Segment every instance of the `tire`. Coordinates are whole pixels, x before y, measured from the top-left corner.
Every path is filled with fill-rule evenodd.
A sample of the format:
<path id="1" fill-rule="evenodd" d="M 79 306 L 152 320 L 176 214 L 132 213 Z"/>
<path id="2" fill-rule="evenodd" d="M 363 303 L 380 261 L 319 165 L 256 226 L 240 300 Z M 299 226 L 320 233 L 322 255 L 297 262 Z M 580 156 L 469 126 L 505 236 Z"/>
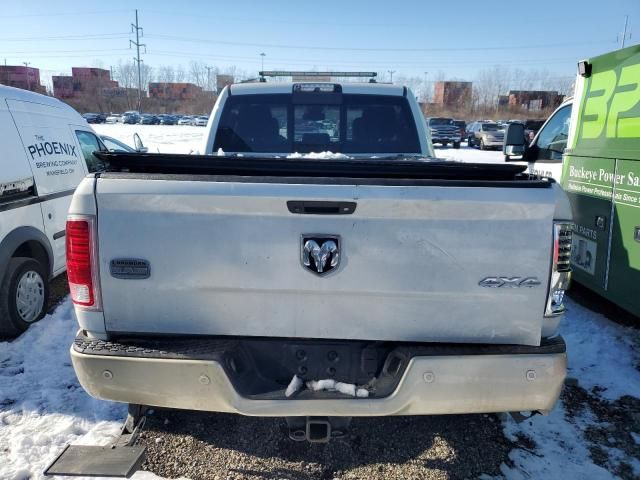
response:
<path id="1" fill-rule="evenodd" d="M 480 145 L 480 150 L 485 150 L 488 148 L 485 145 L 483 140 L 481 138 Z"/>
<path id="2" fill-rule="evenodd" d="M 460 149 L 460 146 L 461 142 L 454 142 L 453 144 L 453 148 L 456 149 Z"/>
<path id="3" fill-rule="evenodd" d="M 468 137 L 468 147 L 470 148 L 474 148 L 474 144 L 473 139 L 470 135 L 470 137 Z"/>
<path id="4" fill-rule="evenodd" d="M 48 305 L 49 287 L 47 271 L 43 265 L 34 259 L 23 257 L 16 257 L 11 259 L 8 264 L 4 279 L 0 287 L 0 337 L 14 338 L 24 331 L 33 323 L 37 322 L 45 315 Z M 18 296 L 22 297 L 22 302 L 18 302 Z"/>
<path id="5" fill-rule="evenodd" d="M 443 148 L 446 148 L 448 144 L 447 142 L 442 142 L 441 145 Z"/>

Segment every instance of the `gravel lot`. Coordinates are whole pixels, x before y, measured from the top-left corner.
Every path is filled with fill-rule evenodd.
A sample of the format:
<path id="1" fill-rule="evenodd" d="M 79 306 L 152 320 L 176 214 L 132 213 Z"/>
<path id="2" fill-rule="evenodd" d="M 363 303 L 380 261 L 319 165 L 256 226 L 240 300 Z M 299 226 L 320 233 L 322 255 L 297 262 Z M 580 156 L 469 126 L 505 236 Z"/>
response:
<path id="1" fill-rule="evenodd" d="M 140 441 L 147 446 L 148 459 L 144 468 L 158 475 L 173 478 L 183 476 L 196 480 L 205 479 L 396 479 L 419 478 L 431 479 L 476 478 L 482 474 L 500 475 L 500 464 L 508 461 L 508 453 L 515 445 L 504 437 L 500 421 L 496 415 L 469 415 L 354 419 L 349 437 L 324 444 L 295 443 L 288 438 L 284 420 L 251 418 L 227 414 L 196 413 L 162 410 L 150 416 Z"/>

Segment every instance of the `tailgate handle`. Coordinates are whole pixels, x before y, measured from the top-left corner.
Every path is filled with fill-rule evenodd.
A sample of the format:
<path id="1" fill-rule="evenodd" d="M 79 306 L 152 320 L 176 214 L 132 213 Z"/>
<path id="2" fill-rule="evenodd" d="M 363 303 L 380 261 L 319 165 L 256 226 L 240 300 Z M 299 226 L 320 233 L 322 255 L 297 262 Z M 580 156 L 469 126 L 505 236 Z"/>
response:
<path id="1" fill-rule="evenodd" d="M 354 214 L 356 207 L 356 202 L 315 201 L 287 201 L 288 210 L 292 213 L 297 214 L 333 215 L 343 215 Z"/>

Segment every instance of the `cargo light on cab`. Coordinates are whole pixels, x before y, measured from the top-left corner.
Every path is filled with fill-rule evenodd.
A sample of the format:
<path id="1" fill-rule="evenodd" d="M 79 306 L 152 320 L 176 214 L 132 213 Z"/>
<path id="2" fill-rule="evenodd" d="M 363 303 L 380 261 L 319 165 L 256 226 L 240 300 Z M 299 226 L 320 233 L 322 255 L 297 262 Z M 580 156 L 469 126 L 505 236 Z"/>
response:
<path id="1" fill-rule="evenodd" d="M 86 215 L 70 215 L 67 220 L 66 227 L 66 251 L 68 283 L 72 300 L 76 306 L 86 310 L 97 311 L 102 310 L 98 270 L 97 241 L 95 217 Z"/>
<path id="2" fill-rule="evenodd" d="M 550 317 L 560 315 L 565 312 L 564 299 L 565 291 L 568 289 L 571 276 L 571 267 L 570 263 L 571 259 L 572 233 L 573 224 L 568 222 L 555 222 L 553 236 L 553 258 L 548 295 L 545 312 L 545 317 Z"/>

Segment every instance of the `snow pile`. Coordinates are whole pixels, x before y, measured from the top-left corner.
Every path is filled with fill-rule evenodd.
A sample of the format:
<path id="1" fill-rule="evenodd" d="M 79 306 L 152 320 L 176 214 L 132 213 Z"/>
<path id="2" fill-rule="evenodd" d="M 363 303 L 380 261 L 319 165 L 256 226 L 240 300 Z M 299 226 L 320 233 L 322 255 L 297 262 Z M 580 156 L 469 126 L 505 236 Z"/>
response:
<path id="1" fill-rule="evenodd" d="M 312 380 L 307 382 L 306 385 L 309 390 L 316 391 L 337 391 L 343 394 L 348 395 L 353 397 L 364 398 L 368 397 L 369 391 L 364 388 L 358 388 L 353 384 L 336 381 L 332 379 L 324 379 L 320 380 Z"/>
<path id="2" fill-rule="evenodd" d="M 568 300 L 568 311 L 561 324 L 561 332 L 567 344 L 568 356 L 568 377 L 577 379 L 581 387 L 606 400 L 614 400 L 624 395 L 629 395 L 640 398 L 640 373 L 634 367 L 640 355 L 633 343 L 634 330 L 617 325 L 604 317 Z M 564 480 L 603 479 L 617 478 L 615 474 L 594 464 L 590 456 L 589 443 L 585 435 L 586 428 L 601 425 L 586 405 L 579 416 L 567 416 L 567 406 L 561 400 L 549 416 L 537 416 L 520 424 L 509 418 L 504 423 L 505 434 L 512 440 L 524 435 L 534 441 L 536 446 L 534 451 L 516 448 L 508 455 L 515 465 L 501 467 L 507 479 L 554 478 L 561 474 Z M 598 443 L 598 447 L 606 451 L 609 457 L 619 462 L 623 460 L 630 464 L 636 475 L 640 476 L 640 459 L 626 458 L 621 450 Z M 630 432 L 637 436 L 640 432 Z"/>
<path id="3" fill-rule="evenodd" d="M 303 381 L 299 376 L 295 375 L 294 375 L 285 392 L 285 397 L 290 397 L 299 391 L 303 385 Z"/>
<path id="4" fill-rule="evenodd" d="M 287 158 L 292 159 L 348 159 L 353 158 L 342 153 L 336 153 L 329 151 L 323 152 L 312 152 L 303 154 L 298 152 L 287 155 L 286 159 Z"/>
<path id="5" fill-rule="evenodd" d="M 78 328 L 71 303 L 68 297 L 55 311 L 13 342 L 0 342 L 0 448 L 2 459 L 0 463 L 0 479 L 35 479 L 46 478 L 41 474 L 67 443 L 94 445 L 104 445 L 110 443 L 119 433 L 120 423 L 126 414 L 126 407 L 121 404 L 96 400 L 87 395 L 78 382 L 72 367 L 69 350 Z M 146 479 L 157 478 L 153 474 L 142 472 L 135 475 L 134 479 Z"/>
<path id="6" fill-rule="evenodd" d="M 461 147 L 460 149 L 444 148 L 435 148 L 434 151 L 435 155 L 438 159 L 451 160 L 460 162 L 487 163 L 504 163 L 504 156 L 501 150 L 486 150 L 482 151 L 477 149 L 465 147 Z"/>
<path id="7" fill-rule="evenodd" d="M 294 375 L 285 392 L 285 397 L 290 397 L 302 389 L 303 386 L 312 391 L 330 391 L 334 392 L 336 391 L 349 396 L 361 398 L 367 398 L 369 395 L 369 391 L 364 388 L 359 388 L 354 384 L 340 382 L 333 379 L 310 380 L 305 383 L 303 381 L 298 375 Z"/>

